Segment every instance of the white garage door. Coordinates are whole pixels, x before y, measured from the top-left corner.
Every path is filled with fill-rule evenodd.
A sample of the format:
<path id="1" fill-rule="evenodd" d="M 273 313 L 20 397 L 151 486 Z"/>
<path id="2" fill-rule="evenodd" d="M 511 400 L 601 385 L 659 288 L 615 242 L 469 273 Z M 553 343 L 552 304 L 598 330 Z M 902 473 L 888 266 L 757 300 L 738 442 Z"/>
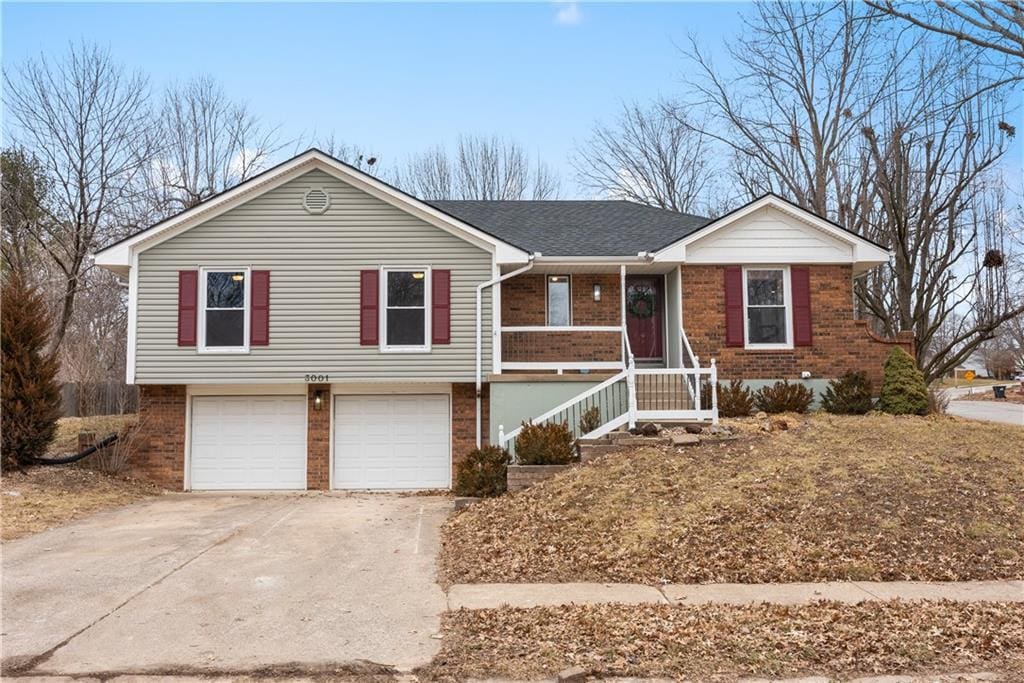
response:
<path id="1" fill-rule="evenodd" d="M 450 487 L 450 436 L 449 399 L 447 395 L 366 395 L 362 396 L 339 396 L 335 398 L 334 449 L 334 487 L 352 489 L 423 489 L 446 488 Z"/>
<path id="2" fill-rule="evenodd" d="M 306 409 L 304 396 L 200 396 L 192 399 L 190 475 L 192 490 L 306 489 Z"/>

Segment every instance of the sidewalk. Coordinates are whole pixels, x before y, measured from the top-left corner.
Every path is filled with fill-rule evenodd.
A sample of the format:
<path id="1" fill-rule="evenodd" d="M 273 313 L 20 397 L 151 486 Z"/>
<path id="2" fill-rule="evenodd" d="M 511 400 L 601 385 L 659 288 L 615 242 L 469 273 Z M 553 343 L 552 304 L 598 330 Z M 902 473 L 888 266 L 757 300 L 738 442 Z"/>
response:
<path id="1" fill-rule="evenodd" d="M 864 601 L 899 599 L 906 600 L 948 600 L 966 602 L 1024 602 L 1024 581 L 1001 581 L 935 582 L 838 582 L 771 584 L 669 584 L 662 586 L 650 586 L 639 584 L 563 583 L 517 584 L 455 584 L 447 592 L 448 609 L 484 609 L 504 606 L 521 607 L 598 604 L 603 603 L 696 605 L 712 603 L 738 605 L 757 603 L 796 605 L 825 600 L 854 604 Z"/>

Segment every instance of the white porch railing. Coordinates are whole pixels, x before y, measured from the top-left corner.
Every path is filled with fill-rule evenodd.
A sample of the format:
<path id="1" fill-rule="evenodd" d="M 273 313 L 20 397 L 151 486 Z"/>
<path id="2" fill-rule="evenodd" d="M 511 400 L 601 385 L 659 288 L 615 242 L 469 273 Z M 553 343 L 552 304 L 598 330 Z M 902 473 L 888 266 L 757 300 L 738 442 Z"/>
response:
<path id="1" fill-rule="evenodd" d="M 556 423 L 565 424 L 575 439 L 600 437 L 624 425 L 634 427 L 638 421 L 672 420 L 677 421 L 710 421 L 713 425 L 718 423 L 717 391 L 710 391 L 710 406 L 701 406 L 701 387 L 717 387 L 717 368 L 714 358 L 708 367 L 678 368 L 636 368 L 627 341 L 628 367 L 621 372 L 529 421 L 533 425 Z M 508 450 L 516 463 L 516 440 L 522 429 L 521 425 L 506 434 L 503 425 L 499 425 L 498 444 Z M 599 427 L 584 434 L 583 415 L 596 407 Z"/>
<path id="2" fill-rule="evenodd" d="M 619 354 L 610 354 L 606 348 L 604 356 L 607 360 L 556 360 L 546 361 L 510 360 L 501 359 L 500 366 L 501 371 L 539 371 L 543 372 L 554 371 L 561 375 L 566 371 L 593 371 L 624 370 L 625 360 L 610 360 Z M 563 326 L 526 325 L 522 326 L 501 326 L 498 333 L 502 335 L 509 333 L 547 335 L 565 333 L 614 333 L 619 336 L 624 335 L 624 327 L 620 325 L 577 325 Z M 499 347 L 504 354 L 505 346 L 504 339 Z M 538 339 L 537 344 L 543 346 L 543 342 Z"/>

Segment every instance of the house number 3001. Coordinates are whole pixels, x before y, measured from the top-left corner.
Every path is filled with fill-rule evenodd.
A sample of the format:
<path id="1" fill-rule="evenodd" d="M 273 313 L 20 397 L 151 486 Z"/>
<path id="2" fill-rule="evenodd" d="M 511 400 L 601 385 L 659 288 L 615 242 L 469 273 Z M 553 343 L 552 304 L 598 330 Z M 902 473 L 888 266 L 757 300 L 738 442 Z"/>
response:
<path id="1" fill-rule="evenodd" d="M 329 382 L 329 374 L 305 374 L 305 381 L 308 383 L 324 383 Z"/>

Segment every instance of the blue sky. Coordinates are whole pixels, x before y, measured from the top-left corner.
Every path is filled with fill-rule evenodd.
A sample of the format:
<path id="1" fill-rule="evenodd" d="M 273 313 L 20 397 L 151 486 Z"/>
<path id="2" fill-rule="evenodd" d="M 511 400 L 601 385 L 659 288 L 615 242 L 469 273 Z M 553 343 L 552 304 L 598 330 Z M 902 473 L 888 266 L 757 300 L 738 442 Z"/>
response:
<path id="1" fill-rule="evenodd" d="M 7 66 L 41 54 L 57 59 L 72 41 L 89 40 L 108 47 L 116 59 L 149 75 L 154 89 L 204 73 L 214 76 L 232 97 L 244 99 L 267 122 L 280 124 L 283 138 L 299 142 L 334 133 L 337 139 L 363 148 L 381 158 L 381 170 L 400 164 L 408 155 L 439 143 L 452 144 L 459 133 L 498 134 L 514 139 L 549 164 L 563 177 L 562 196 L 578 196 L 568 159 L 576 141 L 586 137 L 595 120 L 612 118 L 623 101 L 644 101 L 681 92 L 684 63 L 678 48 L 692 32 L 713 55 L 721 56 L 723 40 L 734 38 L 742 28 L 740 17 L 751 5 L 740 2 L 514 4 L 484 3 L 417 4 L 299 3 L 1 3 L 3 65 Z M 1003 162 L 1017 178 L 1024 167 L 1024 136 L 1018 135 Z M 287 156 L 297 148 L 291 144 L 278 155 Z M 1021 123 L 1019 108 L 1011 118 Z"/>
<path id="2" fill-rule="evenodd" d="M 612 117 L 622 100 L 644 101 L 679 90 L 683 63 L 677 48 L 691 31 L 712 47 L 737 30 L 743 3 L 561 4 L 517 4 L 3 4 L 3 62 L 8 65 L 39 54 L 56 55 L 81 38 L 107 45 L 118 60 L 149 74 L 155 87 L 203 73 L 213 74 L 232 96 L 246 99 L 266 121 L 283 123 L 282 131 L 288 139 L 333 131 L 339 139 L 367 148 L 387 163 L 435 144 L 452 142 L 460 132 L 503 135 L 514 138 L 561 173 L 572 193 L 568 160 L 574 140 L 584 137 L 595 119 Z"/>

